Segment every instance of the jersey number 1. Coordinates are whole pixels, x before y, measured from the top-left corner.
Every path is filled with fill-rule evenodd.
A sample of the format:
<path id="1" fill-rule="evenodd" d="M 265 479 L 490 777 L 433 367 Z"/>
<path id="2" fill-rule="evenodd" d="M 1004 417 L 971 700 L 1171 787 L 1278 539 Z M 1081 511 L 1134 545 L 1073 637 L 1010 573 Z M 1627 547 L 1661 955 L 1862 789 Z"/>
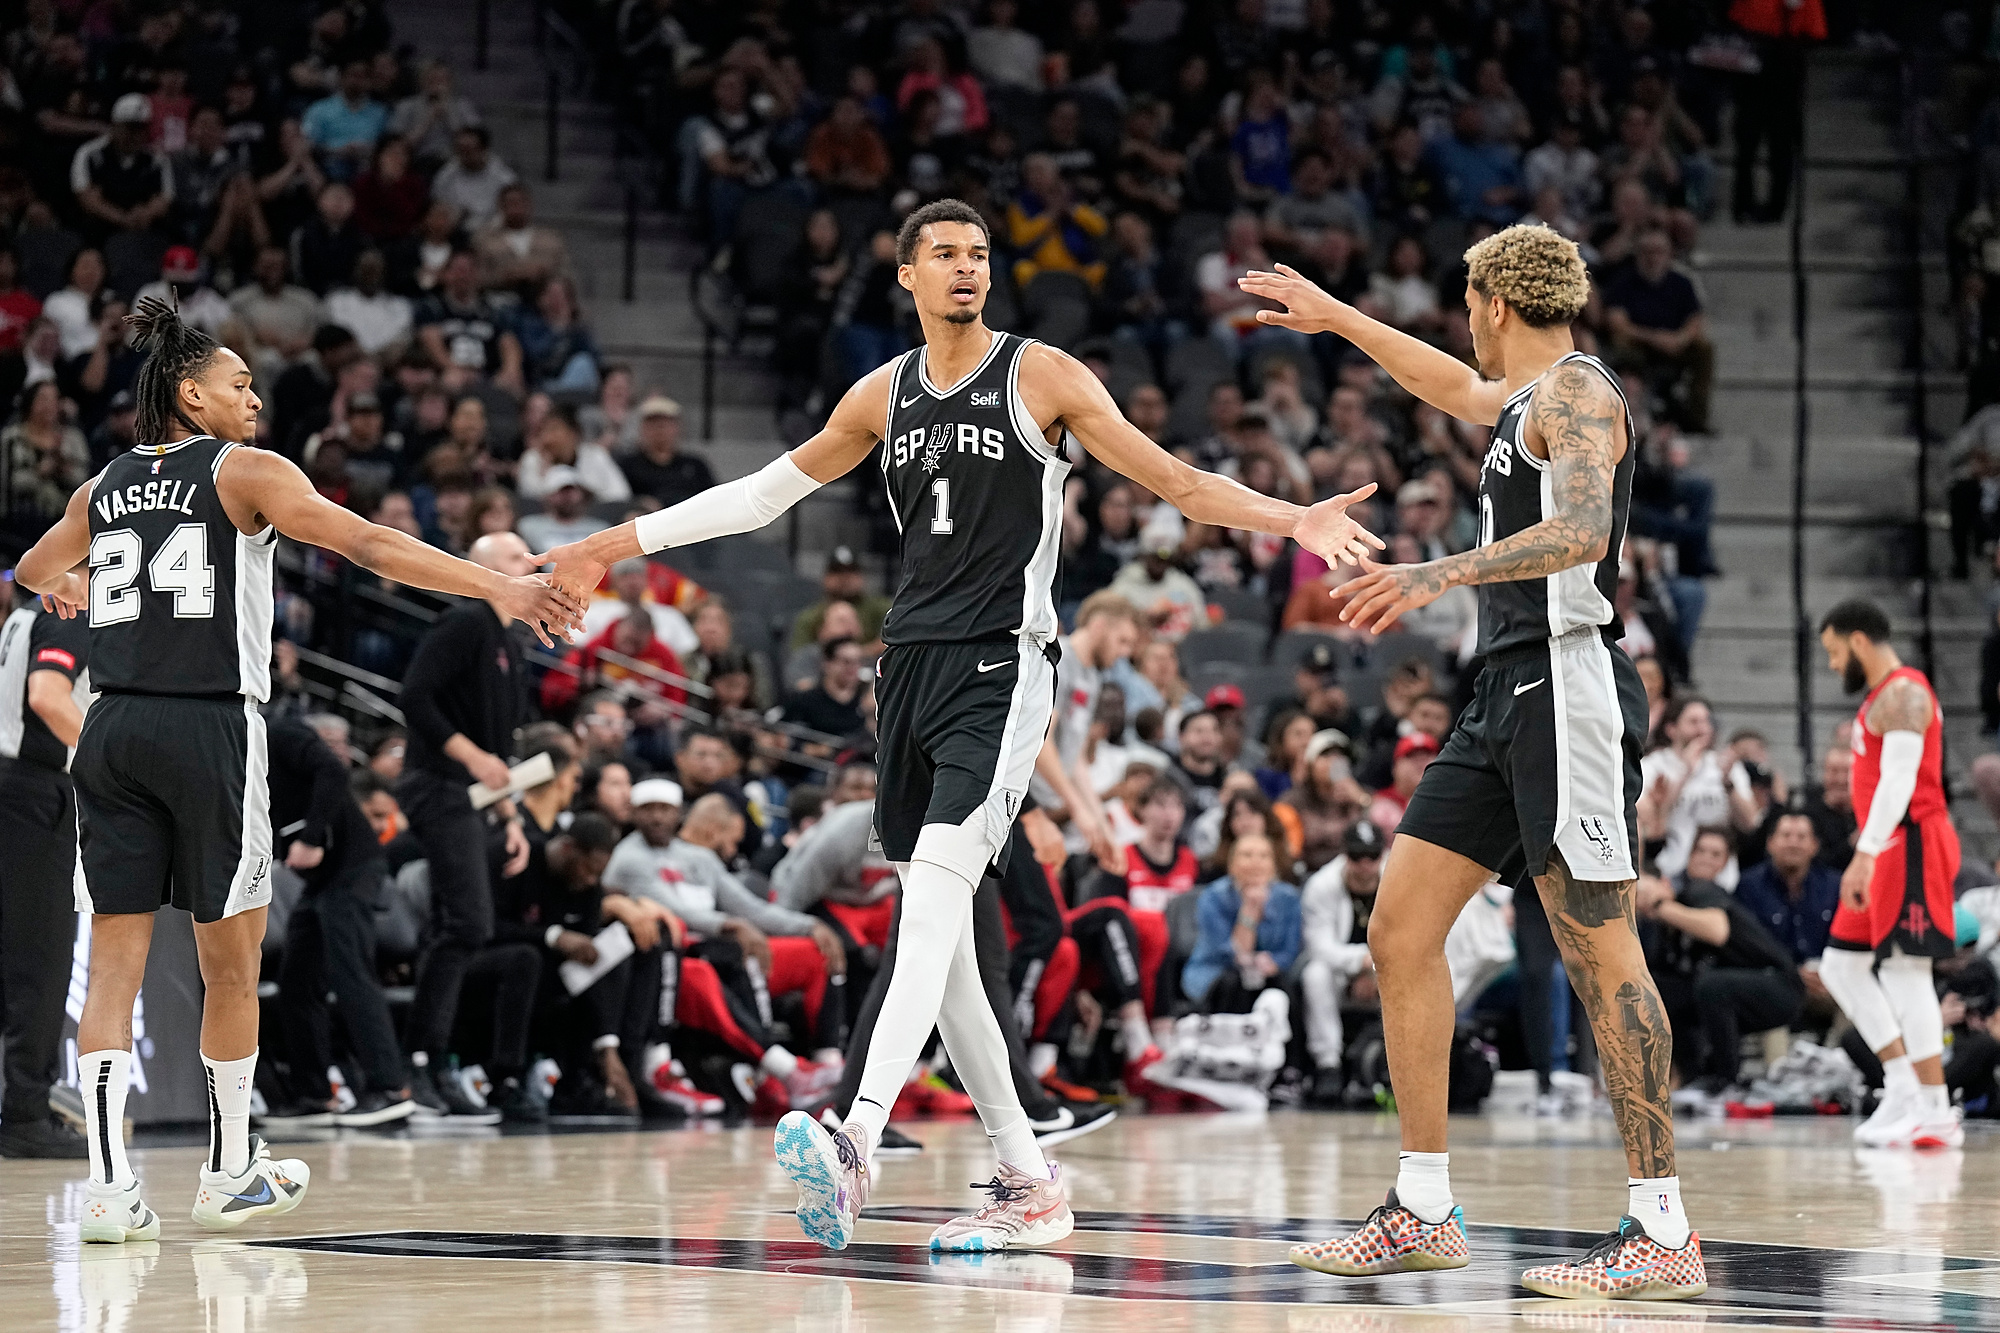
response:
<path id="1" fill-rule="evenodd" d="M 938 535 L 950 535 L 953 531 L 953 522 L 950 516 L 950 484 L 948 478 L 939 478 L 931 485 L 935 501 L 935 512 L 930 527 L 931 533 Z"/>
<path id="2" fill-rule="evenodd" d="M 214 613 L 215 570 L 208 560 L 206 524 L 192 523 L 176 526 L 145 567 L 153 591 L 174 594 L 173 613 L 176 618 L 210 618 Z M 142 603 L 136 586 L 143 554 L 143 539 L 132 529 L 114 529 L 101 532 L 93 539 L 90 550 L 89 624 L 98 627 L 126 623 L 138 619 Z"/>

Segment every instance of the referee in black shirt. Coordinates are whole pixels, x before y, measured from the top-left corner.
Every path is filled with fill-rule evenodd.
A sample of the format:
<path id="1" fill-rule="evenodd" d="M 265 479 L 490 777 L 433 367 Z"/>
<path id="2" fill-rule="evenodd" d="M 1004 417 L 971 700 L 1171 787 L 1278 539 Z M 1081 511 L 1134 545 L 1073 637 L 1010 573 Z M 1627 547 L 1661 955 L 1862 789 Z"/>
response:
<path id="1" fill-rule="evenodd" d="M 67 766 L 82 725 L 87 683 L 88 626 L 85 618 L 64 619 L 32 603 L 13 612 L 0 627 L 0 853 L 5 859 L 0 878 L 0 993 L 5 995 L 4 1103 L 0 1103 L 0 1158 L 87 1158 L 85 1140 L 50 1113 L 49 1094 L 55 1075 L 76 932 L 74 884 L 77 868 L 76 802 Z"/>
<path id="2" fill-rule="evenodd" d="M 507 786 L 515 730 L 528 720 L 528 679 L 523 642 L 488 602 L 469 600 L 440 617 L 425 635 L 404 677 L 400 699 L 409 731 L 405 767 L 396 795 L 429 862 L 432 903 L 428 943 L 417 970 L 415 994 L 405 1038 L 412 1065 L 411 1092 L 419 1105 L 432 1114 L 479 1115 L 455 1082 L 430 1068 L 431 1056 L 447 1051 L 466 969 L 494 932 L 494 899 L 487 861 L 488 813 L 473 810 L 466 788 L 475 781 L 498 789 Z M 512 532 L 482 536 L 469 551 L 472 561 L 512 577 L 533 573 L 527 545 Z M 519 873 L 530 848 L 510 801 L 490 808 L 505 820 L 506 874 Z"/>

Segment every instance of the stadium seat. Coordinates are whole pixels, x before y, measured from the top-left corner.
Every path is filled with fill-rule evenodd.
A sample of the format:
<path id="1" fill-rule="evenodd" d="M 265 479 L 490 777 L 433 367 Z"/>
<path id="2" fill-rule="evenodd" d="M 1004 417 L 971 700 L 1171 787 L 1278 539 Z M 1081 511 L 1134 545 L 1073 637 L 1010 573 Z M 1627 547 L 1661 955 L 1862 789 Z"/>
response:
<path id="1" fill-rule="evenodd" d="M 1022 308 L 1026 318 L 1025 334 L 1068 351 L 1077 347 L 1088 332 L 1091 314 L 1091 295 L 1087 283 L 1077 274 L 1058 272 L 1041 272 L 1030 280 L 1022 294 Z"/>
<path id="2" fill-rule="evenodd" d="M 1228 661 L 1243 667 L 1262 665 L 1266 660 L 1266 648 L 1270 639 L 1269 631 L 1263 626 L 1248 622 L 1226 621 L 1216 627 L 1190 632 L 1179 646 L 1183 662 Z"/>
<path id="3" fill-rule="evenodd" d="M 1174 397 L 1177 405 L 1184 394 L 1192 393 L 1205 403 L 1208 392 L 1215 384 L 1236 379 L 1236 368 L 1229 351 L 1213 340 L 1205 337 L 1193 337 L 1179 343 L 1169 352 L 1166 365 L 1167 389 Z"/>

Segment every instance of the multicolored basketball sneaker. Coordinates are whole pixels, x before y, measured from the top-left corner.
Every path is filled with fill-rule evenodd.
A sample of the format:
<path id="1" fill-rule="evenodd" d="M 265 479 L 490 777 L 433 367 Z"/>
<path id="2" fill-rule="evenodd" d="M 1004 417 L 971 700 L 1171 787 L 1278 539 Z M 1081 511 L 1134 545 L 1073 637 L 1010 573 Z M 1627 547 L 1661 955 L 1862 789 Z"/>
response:
<path id="1" fill-rule="evenodd" d="M 1526 1288 L 1547 1296 L 1580 1299 L 1681 1300 L 1702 1296 L 1708 1288 L 1698 1235 L 1691 1233 L 1682 1248 L 1669 1248 L 1650 1237 L 1637 1219 L 1629 1215 L 1622 1217 L 1616 1230 L 1596 1244 L 1579 1259 L 1534 1267 L 1526 1271 L 1520 1280 Z"/>
<path id="2" fill-rule="evenodd" d="M 935 1230 L 928 1245 L 933 1252 L 985 1252 L 1054 1244 L 1072 1234 L 1074 1222 L 1060 1165 L 1052 1161 L 1048 1178 L 1037 1177 L 1002 1162 L 990 1182 L 971 1186 L 989 1195 L 988 1201 L 971 1214 L 948 1221 Z"/>
<path id="3" fill-rule="evenodd" d="M 787 1112 L 779 1121 L 773 1138 L 777 1163 L 798 1189 L 797 1218 L 806 1237 L 832 1250 L 843 1249 L 849 1243 L 871 1187 L 863 1127 L 850 1123 L 830 1133 L 802 1110 Z"/>
<path id="4" fill-rule="evenodd" d="M 1402 1205 L 1392 1189 L 1383 1205 L 1375 1209 L 1354 1233 L 1314 1245 L 1291 1247 L 1288 1258 L 1301 1268 L 1342 1277 L 1366 1277 L 1398 1272 L 1427 1271 L 1461 1268 L 1470 1263 L 1462 1210 L 1455 1206 L 1445 1221 L 1429 1224 Z"/>

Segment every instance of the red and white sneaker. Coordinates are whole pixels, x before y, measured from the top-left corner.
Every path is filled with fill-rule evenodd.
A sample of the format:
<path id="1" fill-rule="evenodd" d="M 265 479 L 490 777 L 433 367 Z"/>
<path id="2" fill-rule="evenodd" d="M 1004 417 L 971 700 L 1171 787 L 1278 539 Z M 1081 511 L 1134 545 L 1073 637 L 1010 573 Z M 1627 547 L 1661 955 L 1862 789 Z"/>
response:
<path id="1" fill-rule="evenodd" d="M 966 1115 L 977 1110 L 971 1097 L 953 1088 L 934 1072 L 927 1072 L 907 1082 L 899 1093 L 891 1113 L 892 1117 Z"/>
<path id="2" fill-rule="evenodd" d="M 1037 1177 L 1002 1162 L 990 1182 L 972 1186 L 989 1194 L 989 1200 L 972 1214 L 948 1221 L 934 1232 L 929 1243 L 931 1251 L 958 1252 L 985 1252 L 1053 1244 L 1070 1236 L 1074 1225 L 1060 1165 L 1052 1162 L 1048 1178 Z"/>
<path id="3" fill-rule="evenodd" d="M 1636 1217 L 1623 1216 L 1617 1229 L 1578 1259 L 1529 1268 L 1521 1277 L 1522 1286 L 1545 1296 L 1580 1299 L 1684 1300 L 1701 1296 L 1709 1289 L 1698 1236 L 1691 1233 L 1683 1246 L 1671 1249 L 1650 1237 Z"/>
<path id="4" fill-rule="evenodd" d="M 1462 1209 L 1455 1207 L 1442 1223 L 1427 1223 L 1401 1204 L 1392 1189 L 1383 1205 L 1375 1209 L 1355 1232 L 1314 1245 L 1292 1247 L 1287 1256 L 1294 1265 L 1314 1271 L 1342 1277 L 1366 1277 L 1398 1272 L 1432 1271 L 1465 1267 L 1470 1262 Z"/>
<path id="5" fill-rule="evenodd" d="M 1063 1101 L 1088 1104 L 1097 1102 L 1101 1099 L 1096 1089 L 1064 1080 L 1053 1071 L 1042 1075 L 1039 1080 L 1040 1085 L 1058 1099 Z"/>
<path id="6" fill-rule="evenodd" d="M 1908 1146 L 1920 1150 L 1949 1150 L 1962 1148 L 1964 1144 L 1964 1133 L 1958 1110 L 1948 1107 L 1943 1113 L 1932 1112 L 1922 1115 L 1913 1122 L 1908 1135 Z"/>
<path id="7" fill-rule="evenodd" d="M 660 1098 L 692 1118 L 703 1118 L 721 1116 L 726 1108 L 724 1100 L 699 1088 L 689 1079 L 683 1066 L 677 1059 L 657 1065 L 650 1073 L 650 1083 Z"/>
<path id="8" fill-rule="evenodd" d="M 822 1063 L 800 1058 L 794 1071 L 778 1081 L 784 1089 L 791 1108 L 795 1110 L 808 1110 L 825 1102 L 836 1093 L 844 1069 L 839 1063 Z"/>
<path id="9" fill-rule="evenodd" d="M 1140 1055 L 1125 1064 L 1123 1080 L 1127 1094 L 1144 1097 L 1164 1090 L 1151 1079 L 1151 1072 L 1164 1061 L 1164 1053 L 1155 1045 L 1149 1045 Z"/>

